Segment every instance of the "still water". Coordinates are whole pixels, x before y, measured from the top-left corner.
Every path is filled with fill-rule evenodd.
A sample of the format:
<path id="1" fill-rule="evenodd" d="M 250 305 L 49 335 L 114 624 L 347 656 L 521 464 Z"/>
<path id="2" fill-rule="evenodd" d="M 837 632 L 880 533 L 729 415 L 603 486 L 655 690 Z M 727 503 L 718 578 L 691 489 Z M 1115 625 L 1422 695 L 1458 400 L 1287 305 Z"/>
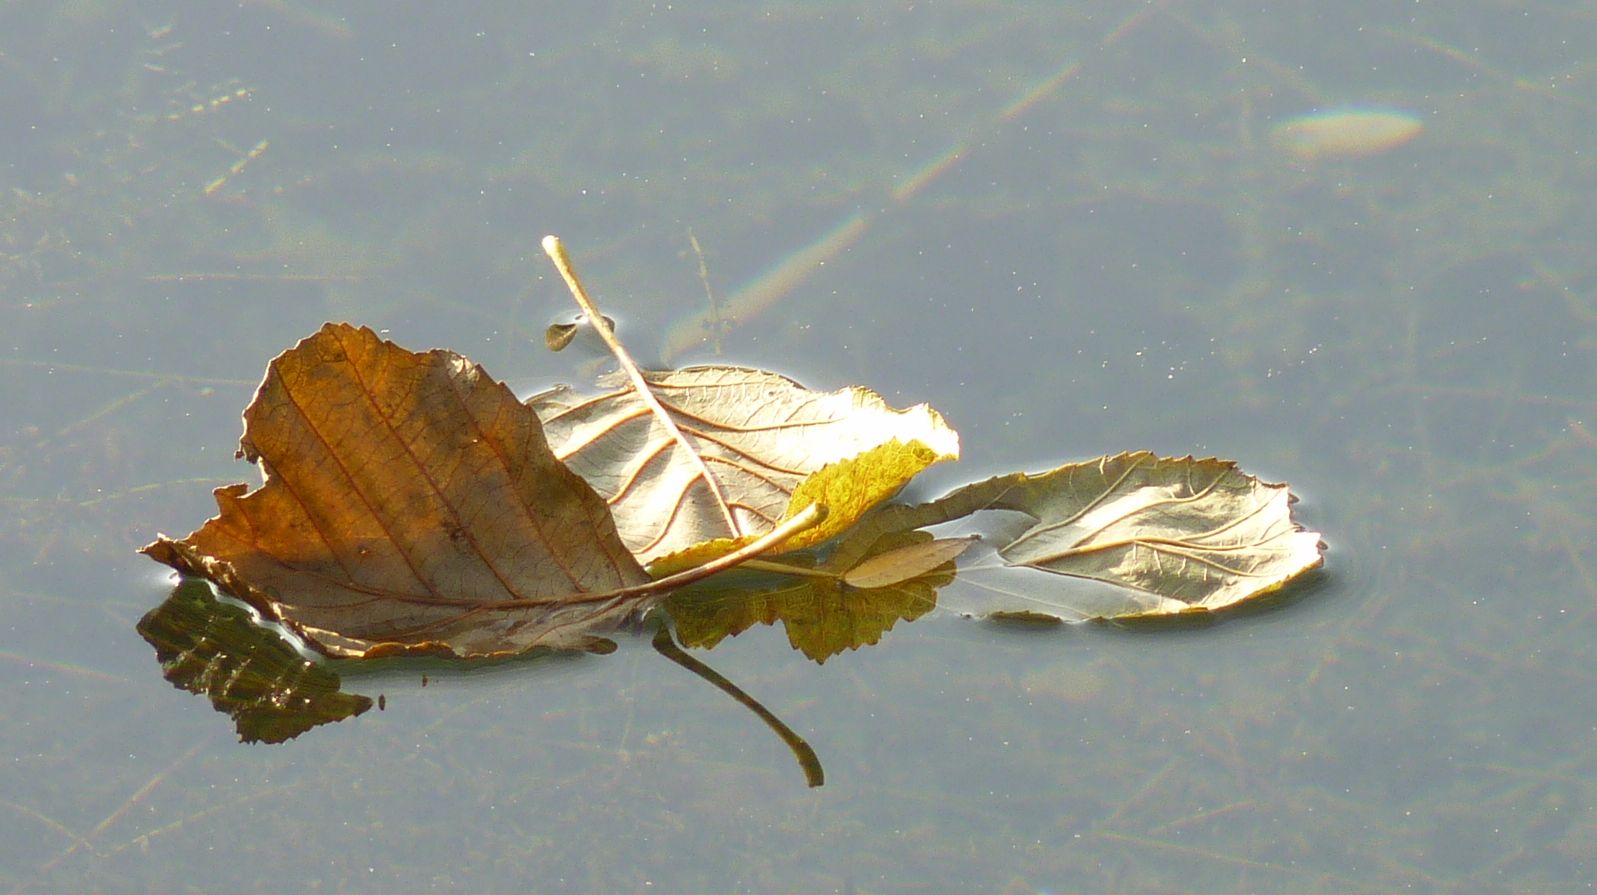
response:
<path id="1" fill-rule="evenodd" d="M 219 6 L 105 3 L 8 5 L 0 18 L 0 507 L 0 892 L 336 891 L 743 892 L 1570 892 L 1597 878 L 1597 553 L 1589 495 L 1597 483 L 1597 218 L 1590 121 L 1597 120 L 1597 22 L 1582 5 L 1188 4 L 677 4 L 497 4 L 397 14 L 389 4 L 272 2 Z M 588 376 L 580 361 L 542 349 L 542 328 L 569 304 L 537 244 L 558 232 L 640 355 L 760 364 L 819 388 L 867 384 L 900 405 L 929 400 L 962 432 L 965 460 L 930 474 L 926 494 L 989 474 L 1134 449 L 1227 457 L 1300 493 L 1299 515 L 1330 543 L 1326 569 L 1271 605 L 1205 625 L 1018 629 L 932 614 L 818 666 L 791 649 L 780 628 L 757 628 L 700 655 L 802 733 L 826 763 L 827 785 L 809 791 L 787 751 L 752 716 L 631 637 L 614 655 L 455 668 L 400 663 L 344 670 L 347 686 L 386 705 L 276 746 L 239 744 L 227 719 L 168 683 L 133 625 L 172 590 L 163 570 L 133 552 L 160 532 L 184 534 L 214 512 L 210 489 L 257 475 L 233 457 L 242 410 L 269 359 L 329 319 L 365 323 L 410 348 L 453 347 L 522 391 Z M 1284 147 L 1282 123 L 1373 108 L 1413 117 L 1416 132 L 1364 152 Z M 714 341 L 693 332 L 708 305 L 694 238 L 711 288 L 742 320 Z"/>

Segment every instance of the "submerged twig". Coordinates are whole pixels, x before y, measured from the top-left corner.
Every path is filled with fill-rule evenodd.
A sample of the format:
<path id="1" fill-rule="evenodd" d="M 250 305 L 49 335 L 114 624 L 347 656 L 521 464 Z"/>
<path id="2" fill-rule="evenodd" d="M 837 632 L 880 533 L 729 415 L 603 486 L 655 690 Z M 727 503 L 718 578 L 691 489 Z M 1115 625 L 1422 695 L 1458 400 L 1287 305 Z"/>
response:
<path id="1" fill-rule="evenodd" d="M 824 770 L 813 748 L 801 737 L 761 704 L 719 673 L 682 650 L 674 641 L 669 627 L 662 623 L 654 635 L 652 646 L 665 657 L 715 686 L 756 714 L 780 737 L 793 753 L 805 775 L 808 787 L 818 787 L 824 784 Z"/>

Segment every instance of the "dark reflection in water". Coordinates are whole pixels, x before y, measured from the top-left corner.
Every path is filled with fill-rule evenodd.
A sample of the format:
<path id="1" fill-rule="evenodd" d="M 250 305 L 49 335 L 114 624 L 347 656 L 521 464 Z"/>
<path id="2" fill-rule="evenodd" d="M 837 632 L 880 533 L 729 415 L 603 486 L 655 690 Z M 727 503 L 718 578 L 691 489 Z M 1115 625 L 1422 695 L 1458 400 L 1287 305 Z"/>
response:
<path id="1" fill-rule="evenodd" d="M 340 692 L 340 676 L 322 664 L 306 658 L 276 632 L 257 623 L 250 611 L 237 604 L 219 600 L 207 582 L 187 578 L 179 583 L 165 602 L 138 621 L 138 632 L 154 647 L 164 675 L 176 687 L 209 697 L 216 710 L 232 717 L 242 742 L 280 743 L 315 727 L 362 714 L 373 705 L 370 697 Z"/>

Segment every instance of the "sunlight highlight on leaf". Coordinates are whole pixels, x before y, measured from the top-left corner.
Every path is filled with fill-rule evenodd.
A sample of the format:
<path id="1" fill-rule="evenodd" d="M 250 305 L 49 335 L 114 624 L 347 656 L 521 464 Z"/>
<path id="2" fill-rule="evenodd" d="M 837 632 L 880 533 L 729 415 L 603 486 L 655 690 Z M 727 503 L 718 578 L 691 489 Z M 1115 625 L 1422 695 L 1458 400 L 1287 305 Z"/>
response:
<path id="1" fill-rule="evenodd" d="M 830 512 L 824 525 L 790 543 L 788 550 L 830 538 L 853 523 L 866 509 L 897 492 L 907 480 L 933 462 L 958 457 L 958 435 L 926 404 L 895 411 L 876 393 L 858 386 L 828 393 L 813 392 L 778 374 L 741 367 L 715 366 L 644 374 L 650 387 L 717 481 L 718 489 L 706 488 L 701 467 L 653 417 L 625 381 L 614 376 L 604 382 L 611 390 L 585 397 L 566 387 L 550 390 L 527 399 L 542 420 L 554 453 L 607 499 L 624 542 L 655 575 L 694 565 L 751 540 L 810 503 L 822 503 Z M 727 507 L 719 505 L 715 493 L 726 495 Z M 727 528 L 728 509 L 738 529 Z"/>
<path id="2" fill-rule="evenodd" d="M 1038 475 L 1014 474 L 967 486 L 934 503 L 970 509 L 1019 511 L 1034 520 L 1022 533 L 997 548 L 1007 564 L 1103 582 L 1126 590 L 1120 599 L 1105 591 L 1082 591 L 1082 603 L 1058 603 L 1061 618 L 1139 616 L 1220 609 L 1270 592 L 1323 562 L 1321 537 L 1291 519 L 1292 497 L 1286 485 L 1267 483 L 1239 471 L 1234 463 L 1216 459 L 1160 458 L 1146 451 L 1066 465 Z M 994 590 L 988 610 L 1047 611 L 1048 601 L 1062 598 L 1036 594 L 1036 588 L 1017 587 L 1009 598 Z"/>

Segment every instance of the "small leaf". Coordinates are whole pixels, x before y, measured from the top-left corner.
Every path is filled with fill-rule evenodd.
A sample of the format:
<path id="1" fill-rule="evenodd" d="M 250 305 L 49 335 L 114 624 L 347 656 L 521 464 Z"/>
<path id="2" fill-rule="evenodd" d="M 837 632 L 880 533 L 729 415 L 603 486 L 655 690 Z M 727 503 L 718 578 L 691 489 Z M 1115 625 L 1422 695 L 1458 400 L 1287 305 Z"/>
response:
<path id="1" fill-rule="evenodd" d="M 242 483 L 215 491 L 221 514 L 181 541 L 162 536 L 142 552 L 187 574 L 203 576 L 297 632 L 316 648 L 332 656 L 438 653 L 478 657 L 537 648 L 592 650 L 607 643 L 593 632 L 623 617 L 640 604 L 622 592 L 650 580 L 620 541 L 603 500 L 551 455 L 535 414 L 474 364 L 449 351 L 413 353 L 347 324 L 330 324 L 274 360 L 246 414 L 239 456 L 260 464 L 264 484 L 249 494 Z"/>
<path id="2" fill-rule="evenodd" d="M 953 561 L 970 547 L 980 536 L 969 536 L 958 538 L 940 538 L 912 543 L 871 556 L 849 569 L 843 576 L 844 583 L 857 588 L 876 588 L 889 586 L 921 576 L 940 566 Z"/>
<path id="3" fill-rule="evenodd" d="M 548 349 L 554 352 L 559 352 L 569 345 L 578 332 L 579 324 L 573 323 L 558 323 L 549 325 L 545 332 L 545 342 Z"/>
<path id="4" fill-rule="evenodd" d="M 540 416 L 554 453 L 606 498 L 624 542 L 655 575 L 691 566 L 744 544 L 813 502 L 829 509 L 828 520 L 784 549 L 795 549 L 833 537 L 931 463 L 959 456 L 958 435 L 926 404 L 895 411 L 873 391 L 855 387 L 829 393 L 815 393 L 778 374 L 740 367 L 712 366 L 643 374 L 649 387 L 698 454 L 694 457 L 658 422 L 625 378 L 606 379 L 607 392 L 585 398 L 564 387 L 535 395 L 527 402 Z"/>
<path id="5" fill-rule="evenodd" d="M 592 330 L 585 316 L 580 316 L 576 321 L 567 323 L 555 323 L 548 326 L 545 331 L 545 344 L 550 351 L 557 352 L 564 350 L 585 328 Z M 613 329 L 616 323 L 610 317 L 604 317 L 606 324 Z"/>

